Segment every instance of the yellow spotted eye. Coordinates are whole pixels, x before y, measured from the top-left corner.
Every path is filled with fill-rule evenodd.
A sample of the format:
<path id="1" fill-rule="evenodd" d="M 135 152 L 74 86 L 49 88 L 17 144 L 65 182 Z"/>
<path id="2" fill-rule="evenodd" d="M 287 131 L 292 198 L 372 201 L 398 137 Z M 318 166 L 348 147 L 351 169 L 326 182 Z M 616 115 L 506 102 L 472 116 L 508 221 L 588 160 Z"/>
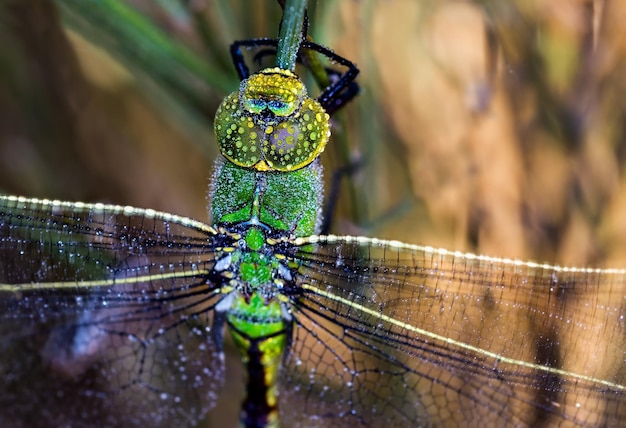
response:
<path id="1" fill-rule="evenodd" d="M 318 102 L 308 98 L 303 104 L 298 115 L 290 121 L 282 122 L 266 130 L 266 140 L 263 146 L 263 156 L 267 163 L 277 170 L 286 171 L 298 169 L 309 164 L 322 153 L 330 136 L 329 117 Z"/>
<path id="2" fill-rule="evenodd" d="M 271 67 L 260 72 L 243 81 L 239 91 L 231 94 L 225 99 L 218 109 L 215 120 L 215 133 L 221 153 L 235 165 L 260 170 L 292 171 L 303 167 L 314 161 L 324 149 L 330 136 L 329 116 L 318 102 L 308 97 L 306 89 L 300 79 L 293 72 Z"/>

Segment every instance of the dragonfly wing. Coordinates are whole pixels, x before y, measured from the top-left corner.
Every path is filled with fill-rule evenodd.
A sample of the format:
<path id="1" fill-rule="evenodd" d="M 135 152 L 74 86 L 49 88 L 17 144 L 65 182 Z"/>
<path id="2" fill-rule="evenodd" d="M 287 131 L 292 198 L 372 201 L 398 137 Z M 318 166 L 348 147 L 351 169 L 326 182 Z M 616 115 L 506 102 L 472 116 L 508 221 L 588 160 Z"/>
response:
<path id="1" fill-rule="evenodd" d="M 206 279 L 206 272 L 212 265 L 212 231 L 201 223 L 153 211 L 111 206 L 59 203 L 2 197 L 0 203 L 0 318 L 0 426 L 184 426 L 202 417 L 215 402 L 217 390 L 224 378 L 223 358 L 210 333 L 212 309 L 218 297 Z"/>
<path id="2" fill-rule="evenodd" d="M 282 378 L 282 416 L 289 426 L 394 426 L 553 426 L 567 424 L 574 426 L 620 426 L 626 416 L 626 329 L 624 324 L 626 285 L 624 272 L 573 270 L 462 254 L 365 238 L 312 237 L 308 242 L 318 242 L 302 248 L 298 256 L 301 264 L 299 282 L 302 294 L 291 301 L 296 328 Z"/>

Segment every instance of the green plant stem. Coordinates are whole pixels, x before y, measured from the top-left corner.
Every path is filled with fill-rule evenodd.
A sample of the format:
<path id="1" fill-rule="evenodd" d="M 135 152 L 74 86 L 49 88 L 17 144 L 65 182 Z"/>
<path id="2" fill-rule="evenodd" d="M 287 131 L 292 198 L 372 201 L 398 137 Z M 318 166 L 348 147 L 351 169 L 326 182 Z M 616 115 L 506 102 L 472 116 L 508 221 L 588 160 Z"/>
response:
<path id="1" fill-rule="evenodd" d="M 297 56 L 302 38 L 302 31 L 306 6 L 306 0 L 287 0 L 285 5 L 284 12 L 279 38 L 276 61 L 277 67 L 294 71 L 296 63 Z"/>

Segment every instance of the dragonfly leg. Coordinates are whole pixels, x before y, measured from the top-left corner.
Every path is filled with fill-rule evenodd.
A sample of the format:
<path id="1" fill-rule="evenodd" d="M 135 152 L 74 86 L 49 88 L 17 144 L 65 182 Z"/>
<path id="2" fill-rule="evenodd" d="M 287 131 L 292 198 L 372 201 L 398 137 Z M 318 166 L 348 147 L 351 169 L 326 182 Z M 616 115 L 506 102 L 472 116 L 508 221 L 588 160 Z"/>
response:
<path id="1" fill-rule="evenodd" d="M 241 49 L 243 47 L 247 48 L 266 47 L 272 47 L 274 52 L 278 44 L 277 40 L 269 38 L 257 38 L 253 39 L 241 40 L 233 42 L 230 47 L 230 52 L 233 63 L 240 79 L 241 80 L 247 79 L 250 75 L 249 69 L 245 62 Z M 268 51 L 261 51 L 264 52 L 273 52 L 270 50 Z M 261 57 L 265 55 L 263 52 Z M 258 59 L 256 55 L 254 59 Z"/>
<path id="2" fill-rule="evenodd" d="M 331 60 L 347 68 L 346 73 L 340 74 L 334 70 L 328 71 L 332 84 L 325 88 L 318 98 L 318 100 L 327 113 L 331 114 L 339 109 L 357 95 L 359 91 L 359 87 L 355 80 L 359 71 L 354 63 L 325 47 L 313 42 L 307 41 L 303 41 L 300 48 L 310 49 L 319 53 Z"/>
<path id="3" fill-rule="evenodd" d="M 330 231 L 335 209 L 339 196 L 341 182 L 344 177 L 350 177 L 358 171 L 364 164 L 363 160 L 357 160 L 351 162 L 346 166 L 339 168 L 334 171 L 331 179 L 330 192 L 325 204 L 323 215 L 323 220 L 320 232 L 323 235 L 327 235 Z"/>

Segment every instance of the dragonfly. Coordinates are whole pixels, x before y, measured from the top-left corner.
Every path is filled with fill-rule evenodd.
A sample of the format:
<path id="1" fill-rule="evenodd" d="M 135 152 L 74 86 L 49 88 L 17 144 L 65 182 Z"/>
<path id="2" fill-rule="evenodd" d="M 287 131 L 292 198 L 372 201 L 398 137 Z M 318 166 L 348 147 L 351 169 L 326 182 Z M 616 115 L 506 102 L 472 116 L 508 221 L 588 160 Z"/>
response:
<path id="1" fill-rule="evenodd" d="M 625 325 L 626 271 L 562 267 L 469 254 L 367 237 L 320 235 L 323 188 L 319 158 L 330 138 L 329 114 L 355 95 L 356 65 L 323 47 L 305 40 L 301 45 L 347 67 L 316 100 L 308 96 L 306 87 L 293 71 L 272 67 L 250 75 L 238 48 L 277 45 L 272 40 L 236 43 L 231 51 L 242 82 L 240 88 L 226 98 L 216 113 L 215 131 L 222 157 L 218 159 L 210 191 L 212 224 L 152 209 L 0 195 L 0 425 L 13 427 L 82 426 L 186 426 L 195 424 L 214 408 L 226 379 L 223 342 L 230 339 L 239 351 L 246 378 L 239 423 L 245 427 L 462 426 L 623 426 L 626 415 L 626 334 Z"/>

